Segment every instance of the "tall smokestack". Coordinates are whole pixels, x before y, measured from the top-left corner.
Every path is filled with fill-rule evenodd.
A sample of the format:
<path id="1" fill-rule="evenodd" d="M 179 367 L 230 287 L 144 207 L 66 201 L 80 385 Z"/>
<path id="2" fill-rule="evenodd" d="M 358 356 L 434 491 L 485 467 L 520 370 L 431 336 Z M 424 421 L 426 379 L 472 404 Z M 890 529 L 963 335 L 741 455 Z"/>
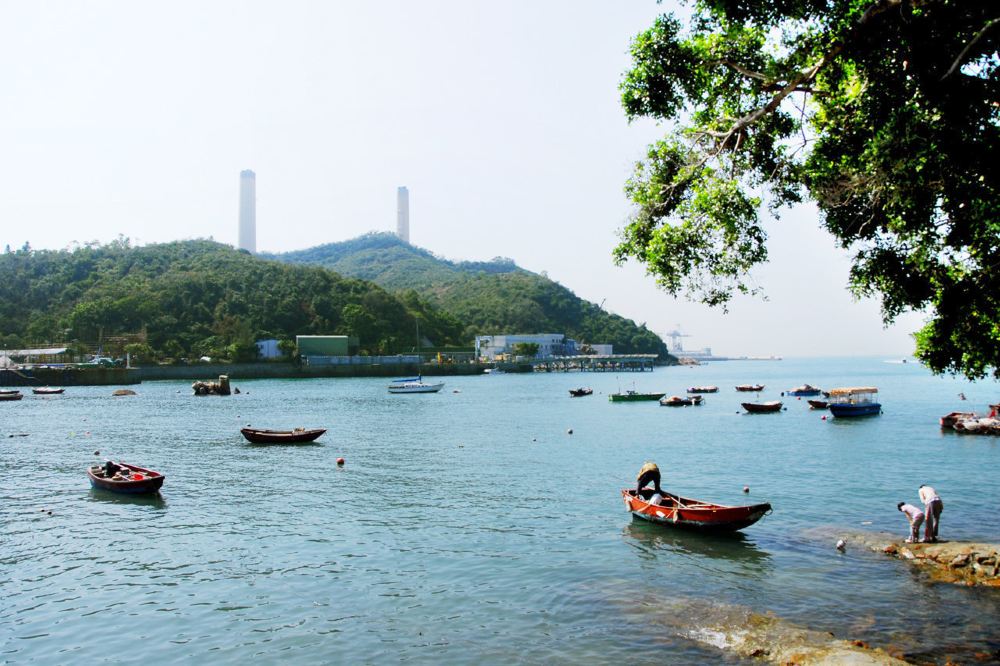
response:
<path id="1" fill-rule="evenodd" d="M 409 210 L 408 189 L 404 186 L 400 186 L 397 191 L 397 236 L 405 242 L 409 243 L 410 239 L 409 234 Z"/>
<path id="2" fill-rule="evenodd" d="M 238 247 L 256 254 L 256 209 L 255 186 L 255 173 L 251 170 L 245 170 L 240 173 L 239 225 Z"/>

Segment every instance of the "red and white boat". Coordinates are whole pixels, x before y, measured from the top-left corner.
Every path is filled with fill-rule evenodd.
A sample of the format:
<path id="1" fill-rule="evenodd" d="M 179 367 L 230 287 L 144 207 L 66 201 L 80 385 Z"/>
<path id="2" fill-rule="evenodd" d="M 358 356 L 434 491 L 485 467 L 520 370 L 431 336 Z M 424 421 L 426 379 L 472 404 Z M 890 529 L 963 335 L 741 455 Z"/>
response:
<path id="1" fill-rule="evenodd" d="M 744 506 L 727 506 L 665 493 L 661 504 L 652 504 L 650 500 L 653 494 L 652 489 L 644 489 L 642 495 L 637 495 L 635 489 L 622 489 L 623 502 L 634 516 L 655 523 L 671 527 L 704 532 L 730 532 L 740 530 L 753 524 L 772 511 L 771 505 L 766 503 Z"/>

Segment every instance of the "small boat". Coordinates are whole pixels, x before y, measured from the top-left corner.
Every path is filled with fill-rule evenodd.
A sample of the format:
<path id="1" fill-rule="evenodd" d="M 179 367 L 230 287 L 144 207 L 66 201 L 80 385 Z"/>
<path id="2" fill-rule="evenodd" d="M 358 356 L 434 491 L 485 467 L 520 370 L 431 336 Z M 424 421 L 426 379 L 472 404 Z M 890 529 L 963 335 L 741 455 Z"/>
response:
<path id="1" fill-rule="evenodd" d="M 940 426 L 943 428 L 954 428 L 957 423 L 973 420 L 977 420 L 979 417 L 973 412 L 959 412 L 955 411 L 943 416 L 939 420 Z"/>
<path id="2" fill-rule="evenodd" d="M 623 393 L 619 393 L 609 394 L 609 400 L 613 402 L 642 401 L 656 401 L 663 397 L 666 393 L 641 393 L 634 390 L 628 390 Z"/>
<path id="3" fill-rule="evenodd" d="M 582 387 L 578 388 L 569 390 L 571 397 L 581 397 L 590 395 L 593 393 L 593 389 L 588 387 Z"/>
<path id="4" fill-rule="evenodd" d="M 702 393 L 715 393 L 719 390 L 718 386 L 695 386 L 687 388 L 687 393 L 697 394 Z"/>
<path id="5" fill-rule="evenodd" d="M 736 531 L 750 526 L 772 511 L 771 505 L 766 503 L 744 506 L 728 506 L 716 504 L 665 493 L 662 502 L 658 504 L 650 503 L 653 493 L 652 489 L 645 489 L 637 496 L 635 489 L 622 489 L 622 496 L 626 507 L 635 517 L 666 526 L 705 532 L 720 533 Z"/>
<path id="6" fill-rule="evenodd" d="M 120 468 L 119 472 L 110 478 L 106 474 L 104 465 L 95 465 L 88 468 L 88 476 L 89 476 L 92 487 L 119 493 L 132 494 L 142 494 L 158 492 L 164 482 L 165 476 L 158 472 L 118 461 L 115 465 Z"/>
<path id="7" fill-rule="evenodd" d="M 396 379 L 389 385 L 388 390 L 391 393 L 434 393 L 439 391 L 444 387 L 444 382 L 432 384 L 424 383 L 421 376 L 411 378 Z"/>
<path id="8" fill-rule="evenodd" d="M 40 395 L 53 395 L 60 394 L 64 393 L 65 388 L 49 387 L 37 387 L 32 389 L 33 394 Z"/>
<path id="9" fill-rule="evenodd" d="M 881 406 L 877 398 L 878 389 L 874 387 L 848 387 L 832 389 L 830 393 L 829 409 L 835 417 L 845 417 L 875 415 L 881 413 Z"/>
<path id="10" fill-rule="evenodd" d="M 800 386 L 790 389 L 785 392 L 787 396 L 815 396 L 820 394 L 822 390 L 809 384 L 804 384 Z"/>
<path id="11" fill-rule="evenodd" d="M 299 428 L 292 430 L 278 430 L 258 429 L 246 427 L 241 429 L 241 433 L 249 442 L 259 444 L 279 444 L 312 442 L 325 433 L 327 429 L 309 429 Z"/>
<path id="12" fill-rule="evenodd" d="M 759 392 L 764 390 L 764 385 L 756 384 L 744 384 L 742 385 L 738 385 L 735 387 L 736 391 L 743 392 Z"/>
<path id="13" fill-rule="evenodd" d="M 769 401 L 762 403 L 749 403 L 751 402 L 742 403 L 742 407 L 749 413 L 771 413 L 778 412 L 782 409 L 783 403 L 779 401 Z"/>
<path id="14" fill-rule="evenodd" d="M 659 400 L 659 404 L 662 406 L 693 406 L 700 405 L 703 399 L 702 396 L 698 395 L 687 397 L 675 396 L 668 398 L 664 397 Z"/>
<path id="15" fill-rule="evenodd" d="M 0 401 L 12 401 L 21 400 L 23 396 L 20 391 L 14 390 L 5 390 L 0 392 Z"/>
<path id="16" fill-rule="evenodd" d="M 814 399 L 808 399 L 807 402 L 810 406 L 811 409 L 821 410 L 825 410 L 829 407 L 829 403 L 827 401 Z"/>

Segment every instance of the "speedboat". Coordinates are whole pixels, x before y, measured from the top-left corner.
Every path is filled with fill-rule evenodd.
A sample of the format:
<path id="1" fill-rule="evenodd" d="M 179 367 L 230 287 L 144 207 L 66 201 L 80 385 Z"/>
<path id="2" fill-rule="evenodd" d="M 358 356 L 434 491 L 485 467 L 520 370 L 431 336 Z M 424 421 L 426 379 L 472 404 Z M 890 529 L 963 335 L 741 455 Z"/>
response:
<path id="1" fill-rule="evenodd" d="M 815 396 L 821 393 L 822 390 L 809 384 L 803 384 L 803 385 L 787 390 L 785 393 L 790 396 Z"/>

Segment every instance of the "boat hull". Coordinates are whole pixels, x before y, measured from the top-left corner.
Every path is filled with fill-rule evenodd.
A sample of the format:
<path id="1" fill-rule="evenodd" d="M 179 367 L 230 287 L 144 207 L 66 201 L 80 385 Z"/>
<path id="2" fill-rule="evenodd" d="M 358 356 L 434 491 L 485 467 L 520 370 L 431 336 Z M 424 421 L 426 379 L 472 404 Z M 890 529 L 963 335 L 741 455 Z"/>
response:
<path id="1" fill-rule="evenodd" d="M 828 408 L 830 404 L 826 401 L 820 400 L 806 400 L 812 409 L 823 410 Z"/>
<path id="2" fill-rule="evenodd" d="M 739 385 L 735 387 L 735 391 L 742 392 L 760 392 L 764 390 L 764 385 Z"/>
<path id="3" fill-rule="evenodd" d="M 12 393 L 0 393 L 0 401 L 14 401 L 21 400 L 23 396 L 20 392 L 14 392 Z"/>
<path id="4" fill-rule="evenodd" d="M 282 444 L 305 443 L 314 441 L 325 433 L 327 429 L 317 429 L 290 431 L 267 430 L 247 428 L 244 428 L 240 431 L 249 442 L 257 444 Z"/>
<path id="5" fill-rule="evenodd" d="M 393 385 L 388 386 L 388 392 L 396 394 L 421 393 L 435 393 L 440 391 L 444 387 L 444 382 L 435 384 Z"/>
<path id="6" fill-rule="evenodd" d="M 40 395 L 56 395 L 64 393 L 64 388 L 33 388 L 32 390 L 33 394 Z"/>
<path id="7" fill-rule="evenodd" d="M 579 389 L 573 389 L 569 390 L 570 396 L 573 397 L 580 397 L 592 395 L 593 390 L 589 388 L 581 388 Z"/>
<path id="8" fill-rule="evenodd" d="M 836 417 L 852 417 L 876 415 L 881 414 L 881 403 L 849 404 L 841 404 L 831 403 L 829 406 L 830 412 Z"/>
<path id="9" fill-rule="evenodd" d="M 667 493 L 663 504 L 659 505 L 650 504 L 644 497 L 636 495 L 634 490 L 626 489 L 621 492 L 626 507 L 636 518 L 673 528 L 708 533 L 724 533 L 737 531 L 754 524 L 771 511 L 773 507 L 768 503 L 745 506 L 724 506 L 681 497 Z"/>
<path id="10" fill-rule="evenodd" d="M 645 394 L 609 394 L 609 400 L 613 402 L 653 401 L 656 401 L 664 397 L 665 393 L 649 393 Z"/>
<path id="11" fill-rule="evenodd" d="M 821 390 L 817 388 L 818 389 L 792 390 L 786 391 L 786 395 L 791 396 L 797 397 L 814 396 L 818 396 L 821 392 Z"/>
<path id="12" fill-rule="evenodd" d="M 92 487 L 121 494 L 148 494 L 158 492 L 165 480 L 165 476 L 155 471 L 119 462 L 118 465 L 144 477 L 140 480 L 121 480 L 117 481 L 98 476 L 94 472 L 94 468 L 88 468 L 88 474 Z"/>
<path id="13" fill-rule="evenodd" d="M 753 414 L 764 413 L 775 413 L 780 412 L 783 406 L 781 402 L 777 402 L 773 403 L 741 403 L 742 407 L 749 413 Z"/>

